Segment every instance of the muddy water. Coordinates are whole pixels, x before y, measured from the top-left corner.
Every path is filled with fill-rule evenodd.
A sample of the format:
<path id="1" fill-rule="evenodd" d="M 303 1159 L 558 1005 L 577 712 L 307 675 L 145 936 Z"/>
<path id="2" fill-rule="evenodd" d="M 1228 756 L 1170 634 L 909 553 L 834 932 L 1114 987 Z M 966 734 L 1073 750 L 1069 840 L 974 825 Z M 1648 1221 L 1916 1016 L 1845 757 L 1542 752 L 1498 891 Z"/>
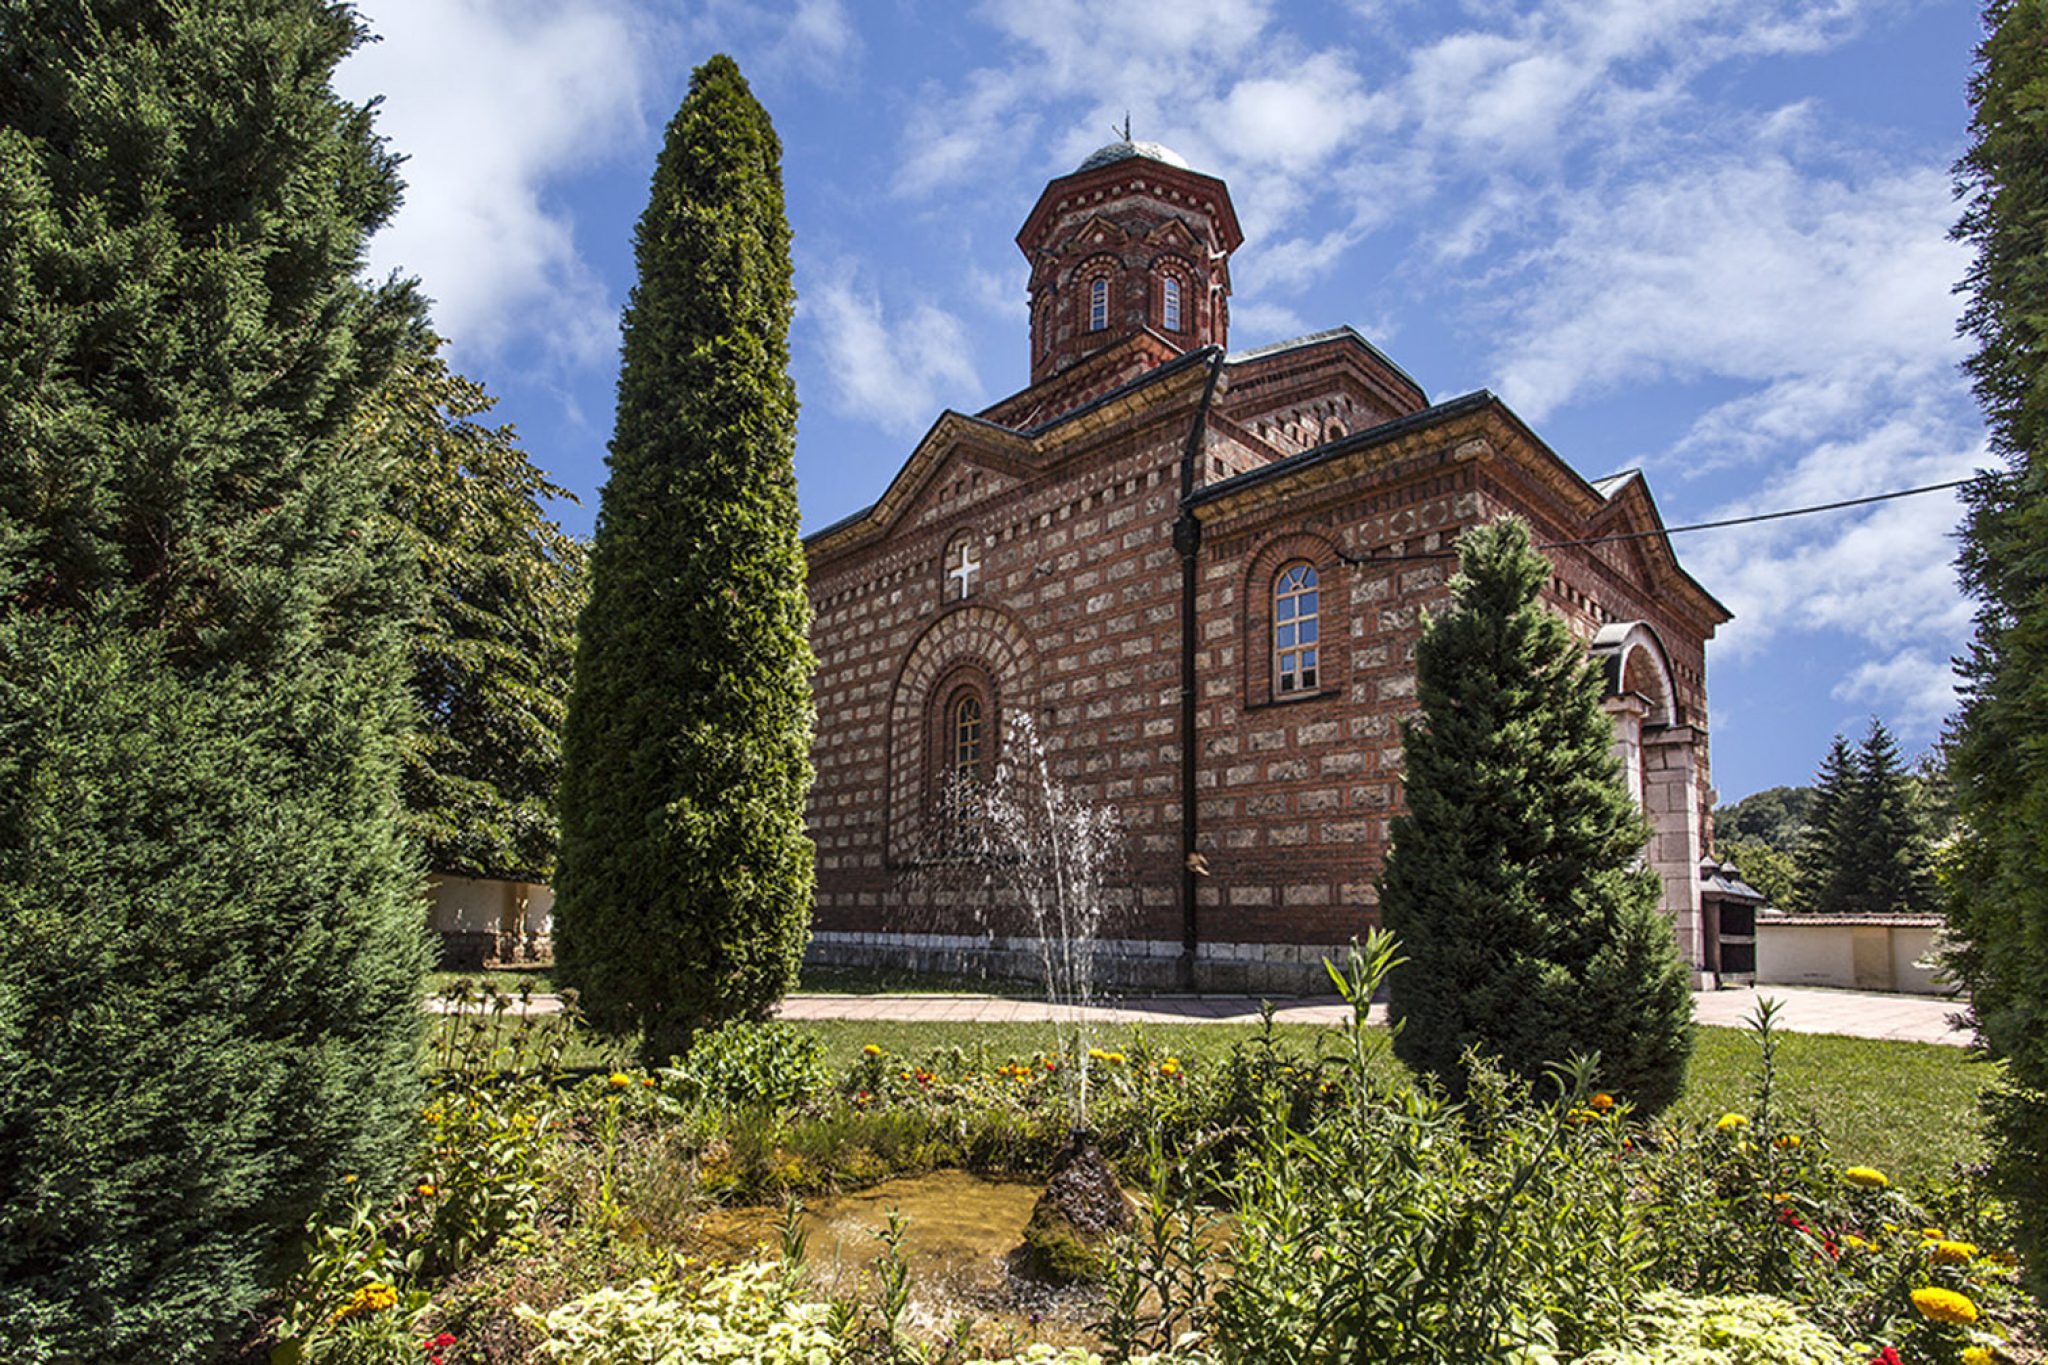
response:
<path id="1" fill-rule="evenodd" d="M 1011 1262 L 1042 1186 L 1034 1183 L 994 1181 L 956 1170 L 891 1180 L 856 1193 L 805 1200 L 806 1264 L 815 1287 L 825 1294 L 872 1296 L 873 1264 L 883 1249 L 876 1234 L 885 1228 L 892 1209 L 905 1220 L 904 1246 L 911 1279 L 912 1324 L 940 1333 L 961 1317 L 977 1319 L 988 1332 L 1063 1343 L 1086 1341 L 1085 1323 L 1100 1311 L 1100 1296 L 1087 1290 L 1055 1290 L 1012 1274 Z M 782 1212 L 774 1207 L 719 1210 L 705 1216 L 696 1229 L 708 1254 L 734 1258 L 777 1255 Z"/>

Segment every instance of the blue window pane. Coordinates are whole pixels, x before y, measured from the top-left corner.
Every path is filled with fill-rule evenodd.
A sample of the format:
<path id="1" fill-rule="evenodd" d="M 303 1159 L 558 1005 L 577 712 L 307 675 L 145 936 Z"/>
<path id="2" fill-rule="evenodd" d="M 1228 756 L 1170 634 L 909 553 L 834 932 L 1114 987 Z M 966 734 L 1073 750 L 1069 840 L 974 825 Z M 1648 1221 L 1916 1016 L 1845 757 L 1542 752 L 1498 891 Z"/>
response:
<path id="1" fill-rule="evenodd" d="M 1297 627 L 1291 624 L 1278 627 L 1276 643 L 1277 647 L 1284 650 L 1295 646 Z"/>
<path id="2" fill-rule="evenodd" d="M 1316 664 L 1317 649 L 1310 648 L 1303 651 L 1302 655 L 1303 667 L 1307 670 L 1313 670 Z"/>
<path id="3" fill-rule="evenodd" d="M 1318 641 L 1318 623 L 1314 618 L 1301 623 L 1299 628 L 1300 632 L 1299 639 L 1306 644 L 1312 644 Z"/>
<path id="4" fill-rule="evenodd" d="M 1293 620 L 1296 614 L 1297 604 L 1296 599 L 1290 598 L 1281 598 L 1277 606 L 1277 618 L 1282 621 Z"/>
<path id="5" fill-rule="evenodd" d="M 1312 590 L 1302 595 L 1300 599 L 1302 614 L 1307 615 L 1316 614 L 1318 609 L 1318 593 Z"/>

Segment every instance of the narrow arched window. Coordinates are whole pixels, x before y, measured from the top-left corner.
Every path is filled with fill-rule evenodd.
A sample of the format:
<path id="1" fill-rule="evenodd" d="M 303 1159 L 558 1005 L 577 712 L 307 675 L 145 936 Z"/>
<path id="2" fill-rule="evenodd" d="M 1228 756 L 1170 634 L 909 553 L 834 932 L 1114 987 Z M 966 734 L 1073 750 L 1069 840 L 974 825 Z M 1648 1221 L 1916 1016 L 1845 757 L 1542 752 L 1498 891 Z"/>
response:
<path id="1" fill-rule="evenodd" d="M 1274 591 L 1275 695 L 1292 695 L 1317 689 L 1319 646 L 1319 603 L 1318 574 L 1313 566 L 1303 563 L 1286 567 L 1277 578 Z"/>
<path id="2" fill-rule="evenodd" d="M 1106 277 L 1098 276 L 1090 284 L 1089 331 L 1104 330 L 1108 327 L 1110 282 Z"/>
<path id="3" fill-rule="evenodd" d="M 964 789 L 979 782 L 981 771 L 983 733 L 983 709 L 981 699 L 974 692 L 964 692 L 955 700 L 950 720 L 952 760 L 951 769 L 955 783 Z"/>
<path id="4" fill-rule="evenodd" d="M 1177 277 L 1168 274 L 1162 281 L 1162 325 L 1165 331 L 1174 332 L 1182 331 L 1182 303 L 1181 284 Z"/>

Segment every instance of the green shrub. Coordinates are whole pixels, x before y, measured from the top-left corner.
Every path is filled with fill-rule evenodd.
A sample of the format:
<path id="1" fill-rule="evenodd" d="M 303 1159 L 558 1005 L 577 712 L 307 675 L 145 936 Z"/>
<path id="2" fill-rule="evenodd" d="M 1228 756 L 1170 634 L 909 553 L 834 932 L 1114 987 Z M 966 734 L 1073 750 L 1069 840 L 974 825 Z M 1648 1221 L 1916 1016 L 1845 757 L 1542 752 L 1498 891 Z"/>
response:
<path id="1" fill-rule="evenodd" d="M 543 1336 L 541 1349 L 558 1365 L 620 1365 L 634 1361 L 694 1363 L 744 1362 L 748 1365 L 829 1365 L 840 1356 L 829 1306 L 796 1298 L 792 1279 L 778 1266 L 750 1262 L 723 1270 L 686 1289 L 642 1279 L 622 1289 L 607 1287 L 588 1293 L 545 1314 L 521 1314 Z"/>
<path id="2" fill-rule="evenodd" d="M 1649 1292 L 1621 1330 L 1629 1344 L 1605 1347 L 1581 1358 L 1576 1365 L 1861 1365 L 1864 1358 L 1806 1319 L 1792 1303 L 1759 1294 L 1692 1298 L 1671 1289 Z"/>
<path id="3" fill-rule="evenodd" d="M 820 1097 L 831 1089 L 834 1077 L 824 1060 L 823 1046 L 814 1035 L 780 1022 L 759 1023 L 734 1020 L 702 1033 L 692 1041 L 687 1055 L 658 1072 L 664 1095 L 684 1104 L 735 1107 L 790 1108 Z"/>

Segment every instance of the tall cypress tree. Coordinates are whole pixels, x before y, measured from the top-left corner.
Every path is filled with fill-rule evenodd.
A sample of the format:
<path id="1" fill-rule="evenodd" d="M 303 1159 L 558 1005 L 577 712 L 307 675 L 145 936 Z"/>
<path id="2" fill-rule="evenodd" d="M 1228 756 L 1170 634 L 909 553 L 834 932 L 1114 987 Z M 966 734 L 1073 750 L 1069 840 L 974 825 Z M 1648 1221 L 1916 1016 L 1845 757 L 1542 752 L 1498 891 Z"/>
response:
<path id="1" fill-rule="evenodd" d="M 591 562 L 591 598 L 582 618 L 565 745 L 556 947 L 561 978 L 579 988 L 590 1019 L 612 1030 L 642 1029 L 644 1053 L 655 1060 L 681 1050 L 694 1030 L 719 1018 L 762 1013 L 793 981 L 807 935 L 814 867 L 804 821 L 812 724 L 808 616 L 793 467 L 796 404 L 786 340 L 794 299 L 776 133 L 730 57 L 705 62 L 668 129 L 636 240 L 639 280 L 626 311 L 617 421 Z"/>
<path id="2" fill-rule="evenodd" d="M 1975 247 L 1963 327 L 1979 345 L 1968 363 L 2001 465 L 1981 474 L 1964 495 L 1968 507 L 1960 565 L 1963 585 L 1978 602 L 1975 636 L 1964 664 L 1964 705 L 1953 726 L 1950 757 L 1959 832 L 1949 866 L 1948 926 L 1959 947 L 1954 964 L 1970 991 L 1979 1040 L 2006 1062 L 2005 1083 L 1989 1101 L 1994 1149 L 1992 1177 L 2020 1213 L 2023 1255 L 2037 1296 L 2048 1302 L 2048 744 L 2048 511 L 2048 4 L 2041 0 L 1989 0 L 1972 86 L 1974 142 L 1956 170 L 1967 207 L 1954 235 Z"/>
<path id="3" fill-rule="evenodd" d="M 1619 781 L 1599 673 L 1564 621 L 1537 602 L 1550 570 L 1519 520 L 1505 519 L 1465 534 L 1449 611 L 1428 621 L 1415 656 L 1420 717 L 1403 724 L 1407 813 L 1397 819 L 1382 884 L 1381 912 L 1407 960 L 1390 978 L 1391 1014 L 1402 1026 L 1395 1045 L 1403 1060 L 1463 1092 L 1462 1053 L 1475 1047 L 1531 1079 L 1577 1054 L 1599 1052 L 1601 1082 L 1652 1112 L 1676 1098 L 1692 1046 L 1691 998 L 1671 927 L 1659 910 L 1659 880 L 1638 861 L 1651 831 Z"/>
<path id="4" fill-rule="evenodd" d="M 203 1360 L 246 1322 L 280 1256 L 322 1190 L 351 1171 L 373 1184 L 398 1165 L 416 1100 L 422 942 L 418 868 L 397 814 L 407 576 L 379 514 L 383 461 L 345 441 L 361 399 L 381 385 L 417 306 L 405 287 L 366 290 L 356 279 L 367 235 L 395 206 L 399 182 L 364 110 L 336 99 L 328 75 L 362 35 L 346 8 L 310 0 L 230 0 L 204 5 L 72 0 L 0 0 L 0 1198 L 0 1337 L 16 1360 Z"/>

